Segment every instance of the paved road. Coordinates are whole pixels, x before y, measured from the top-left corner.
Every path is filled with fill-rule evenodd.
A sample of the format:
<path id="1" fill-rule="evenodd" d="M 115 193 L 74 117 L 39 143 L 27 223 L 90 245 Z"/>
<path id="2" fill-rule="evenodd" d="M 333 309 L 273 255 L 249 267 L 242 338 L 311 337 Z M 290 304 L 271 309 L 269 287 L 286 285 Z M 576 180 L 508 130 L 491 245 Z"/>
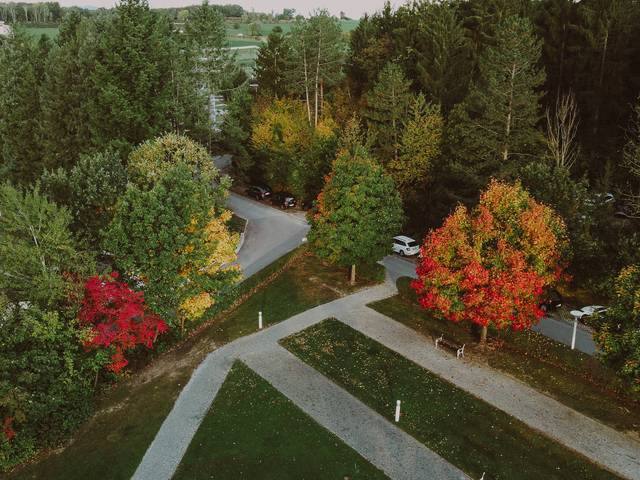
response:
<path id="1" fill-rule="evenodd" d="M 301 244 L 309 229 L 303 213 L 298 211 L 283 211 L 234 193 L 229 198 L 228 205 L 236 214 L 248 220 L 244 243 L 238 255 L 238 260 L 243 270 L 245 278 L 252 275 Z M 567 345 L 571 344 L 573 323 L 545 316 L 533 329 L 539 333 Z M 387 268 L 387 278 L 394 281 L 403 276 L 415 278 L 415 262 L 395 255 L 389 255 L 380 262 Z M 596 349 L 591 333 L 580 324 L 576 336 L 576 348 L 581 351 L 594 356 Z"/>
<path id="2" fill-rule="evenodd" d="M 533 330 L 543 335 L 570 346 L 572 337 L 573 323 L 570 321 L 548 317 L 543 317 L 537 325 L 533 327 Z M 395 280 L 403 276 L 416 278 L 415 263 L 408 259 L 404 259 L 395 255 L 391 255 L 384 258 L 381 263 L 386 267 L 388 274 L 388 278 Z M 596 352 L 596 347 L 591 334 L 583 325 L 579 324 L 576 335 L 576 349 L 593 356 Z"/>
<path id="3" fill-rule="evenodd" d="M 309 228 L 304 216 L 301 212 L 285 211 L 279 210 L 231 192 L 227 205 L 237 215 L 248 220 L 244 243 L 238 254 L 238 260 L 245 278 L 252 275 L 282 256 L 300 245 Z"/>

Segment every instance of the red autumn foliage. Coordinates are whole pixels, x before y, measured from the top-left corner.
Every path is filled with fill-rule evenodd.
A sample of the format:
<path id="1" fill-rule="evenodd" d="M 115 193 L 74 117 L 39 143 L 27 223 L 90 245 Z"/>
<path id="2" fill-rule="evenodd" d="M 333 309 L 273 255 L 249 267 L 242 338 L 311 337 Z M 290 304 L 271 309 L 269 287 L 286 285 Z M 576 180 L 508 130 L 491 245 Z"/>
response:
<path id="1" fill-rule="evenodd" d="M 14 430 L 13 429 L 13 417 L 9 416 L 8 416 L 4 418 L 3 423 L 3 433 L 7 439 L 9 441 L 10 441 L 14 438 L 16 434 Z"/>
<path id="2" fill-rule="evenodd" d="M 114 347 L 115 351 L 107 368 L 117 374 L 128 364 L 125 353 L 139 345 L 144 345 L 151 349 L 158 335 L 168 330 L 167 324 L 157 315 L 149 312 L 145 305 L 143 292 L 137 292 L 131 289 L 126 283 L 117 281 L 118 275 L 116 271 L 105 277 L 95 276 L 87 280 L 85 284 L 85 292 L 79 317 L 81 323 L 92 327 L 93 334 L 90 340 L 86 341 L 85 346 L 89 348 Z"/>
<path id="3" fill-rule="evenodd" d="M 411 283 L 421 305 L 454 322 L 467 321 L 483 326 L 491 325 L 499 329 L 510 327 L 514 330 L 529 328 L 544 314 L 537 306 L 544 287 L 558 281 L 562 275 L 560 259 L 566 244 L 564 223 L 550 208 L 535 201 L 519 184 L 511 185 L 493 181 L 481 198 L 478 206 L 471 212 L 461 206 L 444 222 L 443 226 L 428 235 L 421 249 L 421 260 L 417 269 L 418 279 Z"/>

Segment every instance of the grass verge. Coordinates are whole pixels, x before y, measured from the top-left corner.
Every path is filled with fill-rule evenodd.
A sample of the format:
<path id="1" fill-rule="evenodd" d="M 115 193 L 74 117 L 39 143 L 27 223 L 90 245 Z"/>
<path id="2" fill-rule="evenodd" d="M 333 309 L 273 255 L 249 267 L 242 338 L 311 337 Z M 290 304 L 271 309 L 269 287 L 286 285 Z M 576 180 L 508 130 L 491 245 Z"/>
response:
<path id="1" fill-rule="evenodd" d="M 616 476 L 592 464 L 586 459 L 531 429 L 521 422 L 415 364 L 371 339 L 332 318 L 282 341 L 283 345 L 307 363 L 343 387 L 390 421 L 393 417 L 395 400 L 402 400 L 403 410 L 399 426 L 448 461 L 462 469 L 473 478 L 478 478 L 486 471 L 485 479 L 551 480 L 578 479 L 612 479 Z"/>
<path id="2" fill-rule="evenodd" d="M 377 267 L 369 273 L 370 277 L 361 276 L 357 287 L 348 286 L 348 271 L 324 265 L 313 256 L 304 255 L 276 278 L 233 311 L 217 315 L 208 327 L 176 348 L 158 357 L 151 365 L 121 382 L 99 400 L 96 413 L 76 434 L 73 441 L 64 448 L 53 452 L 10 474 L 10 479 L 83 480 L 87 478 L 99 478 L 103 480 L 120 480 L 130 478 L 180 392 L 197 366 L 209 352 L 228 342 L 257 330 L 258 311 L 263 310 L 265 327 L 286 319 L 291 316 L 377 281 L 382 271 Z M 241 284 L 243 291 L 249 291 L 282 267 L 293 253 L 278 260 Z"/>
<path id="3" fill-rule="evenodd" d="M 247 221 L 243 218 L 233 214 L 227 225 L 230 231 L 234 233 L 243 233 L 245 230 Z"/>
<path id="4" fill-rule="evenodd" d="M 193 439 L 174 477 L 175 480 L 194 480 L 215 478 L 221 480 L 272 478 L 297 480 L 307 478 L 369 480 L 388 478 L 370 464 L 338 438 L 311 419 L 267 382 L 243 364 L 236 362 Z"/>
<path id="5" fill-rule="evenodd" d="M 468 326 L 438 319 L 432 316 L 418 305 L 414 293 L 408 288 L 409 279 L 401 278 L 398 282 L 399 295 L 368 305 L 373 309 L 425 335 L 436 338 L 443 334 L 447 338 L 466 344 L 470 355 L 476 360 L 485 362 L 492 367 L 512 375 L 536 389 L 549 395 L 573 409 L 622 431 L 632 432 L 636 437 L 640 432 L 640 406 L 636 400 L 621 393 L 615 373 L 603 366 L 597 359 L 532 331 L 525 332 L 495 331 L 490 332 L 490 348 L 483 350 L 474 347 L 477 337 Z"/>

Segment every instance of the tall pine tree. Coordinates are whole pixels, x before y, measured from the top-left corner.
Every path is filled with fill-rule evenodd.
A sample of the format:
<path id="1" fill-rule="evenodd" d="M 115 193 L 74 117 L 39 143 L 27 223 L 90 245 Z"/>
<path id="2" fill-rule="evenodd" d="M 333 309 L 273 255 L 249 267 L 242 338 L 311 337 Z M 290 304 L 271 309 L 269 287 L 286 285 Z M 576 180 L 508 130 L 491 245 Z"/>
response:
<path id="1" fill-rule="evenodd" d="M 544 81 L 544 71 L 538 67 L 541 50 L 541 44 L 534 34 L 530 22 L 524 18 L 512 16 L 499 23 L 496 32 L 495 45 L 487 47 L 479 62 L 480 77 L 463 103 L 455 107 L 449 118 L 447 132 L 447 143 L 454 161 L 451 167 L 456 183 L 462 180 L 468 190 L 463 195 L 475 196 L 480 188 L 485 186 L 490 176 L 507 177 L 514 176 L 522 166 L 539 153 L 543 138 L 535 126 L 540 118 L 539 101 L 540 95 L 539 88 Z"/>
<path id="2" fill-rule="evenodd" d="M 373 88 L 366 96 L 366 105 L 364 116 L 371 132 L 375 137 L 375 152 L 382 162 L 396 160 L 399 156 L 403 125 L 407 117 L 412 98 L 409 88 L 411 83 L 406 77 L 401 67 L 393 63 L 388 63 L 381 72 L 376 83 Z"/>

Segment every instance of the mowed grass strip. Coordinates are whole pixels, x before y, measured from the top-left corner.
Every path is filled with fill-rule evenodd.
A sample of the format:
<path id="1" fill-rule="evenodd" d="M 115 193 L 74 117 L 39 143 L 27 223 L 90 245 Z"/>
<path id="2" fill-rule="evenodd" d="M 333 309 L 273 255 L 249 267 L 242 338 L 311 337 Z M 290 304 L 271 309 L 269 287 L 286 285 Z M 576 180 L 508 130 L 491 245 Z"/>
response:
<path id="1" fill-rule="evenodd" d="M 379 265 L 359 269 L 361 275 L 355 288 L 348 284 L 348 270 L 325 265 L 313 256 L 302 256 L 277 278 L 229 314 L 218 316 L 211 326 L 174 351 L 160 356 L 149 369 L 131 375 L 130 379 L 122 381 L 100 400 L 96 413 L 77 433 L 72 443 L 65 448 L 51 454 L 8 475 L 12 479 L 83 480 L 94 477 L 103 480 L 121 480 L 130 478 L 191 374 L 206 354 L 222 345 L 258 330 L 258 312 L 263 310 L 265 327 L 282 321 L 296 314 L 383 279 L 384 271 Z M 243 290 L 248 291 L 284 265 L 293 253 L 293 251 L 243 282 Z"/>
<path id="2" fill-rule="evenodd" d="M 621 393 L 623 388 L 614 372 L 606 367 L 597 359 L 532 331 L 517 332 L 505 331 L 489 331 L 492 348 L 484 350 L 474 349 L 479 337 L 472 332 L 468 324 L 458 324 L 436 318 L 419 306 L 415 294 L 409 287 L 410 279 L 405 277 L 398 280 L 399 295 L 370 304 L 369 307 L 433 339 L 443 334 L 445 338 L 467 345 L 467 350 L 475 360 L 483 361 L 492 367 L 512 375 L 536 389 L 546 393 L 569 407 L 622 431 L 640 432 L 640 405 L 637 400 Z"/>
<path id="3" fill-rule="evenodd" d="M 267 382 L 240 362 L 236 361 L 191 443 L 175 475 L 174 480 L 201 480 L 214 478 L 218 480 L 259 479 L 299 480 L 304 479 L 332 479 L 341 480 L 345 478 L 368 480 L 388 478 L 334 435 L 315 422 Z"/>
<path id="4" fill-rule="evenodd" d="M 485 479 L 515 479 L 522 480 L 613 479 L 618 477 L 530 428 L 514 418 L 455 386 L 335 319 L 330 319 L 283 340 L 283 345 L 304 361 L 344 388 L 380 414 L 392 421 L 396 400 L 402 400 L 402 415 L 398 426 L 413 436 L 439 455 L 474 478 L 478 478 L 486 471 Z"/>

